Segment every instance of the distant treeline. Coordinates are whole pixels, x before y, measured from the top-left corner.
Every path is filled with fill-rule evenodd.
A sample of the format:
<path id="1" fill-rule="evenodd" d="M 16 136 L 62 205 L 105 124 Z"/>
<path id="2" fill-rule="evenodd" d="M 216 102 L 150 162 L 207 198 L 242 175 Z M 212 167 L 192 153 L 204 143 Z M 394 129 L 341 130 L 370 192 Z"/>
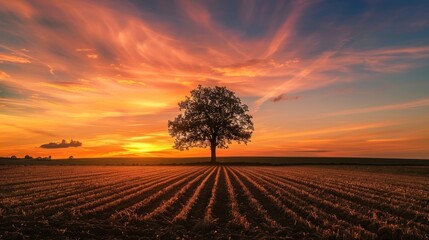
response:
<path id="1" fill-rule="evenodd" d="M 48 157 L 33 157 L 29 155 L 25 155 L 24 158 L 19 158 L 15 155 L 13 155 L 9 158 L 11 159 L 18 159 L 23 160 L 21 159 L 30 160 L 52 160 L 52 158 L 50 154 Z M 74 158 L 73 156 L 69 156 L 68 160 L 69 159 L 73 159 Z M 0 159 L 8 159 L 8 158 L 0 157 Z"/>

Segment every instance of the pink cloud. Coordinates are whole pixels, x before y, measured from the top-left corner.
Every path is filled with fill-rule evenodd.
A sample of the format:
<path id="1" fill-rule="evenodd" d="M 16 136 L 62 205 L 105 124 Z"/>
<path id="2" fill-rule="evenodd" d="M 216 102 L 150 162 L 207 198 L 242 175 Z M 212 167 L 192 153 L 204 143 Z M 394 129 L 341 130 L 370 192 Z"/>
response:
<path id="1" fill-rule="evenodd" d="M 354 114 L 367 113 L 385 111 L 396 110 L 400 110 L 414 108 L 420 107 L 429 106 L 429 98 L 425 98 L 427 99 L 423 99 L 412 101 L 402 103 L 385 105 L 372 107 L 354 109 L 342 111 L 330 114 L 327 116 L 353 115 L 351 114 Z"/>
<path id="2" fill-rule="evenodd" d="M 18 56 L 12 55 L 0 54 L 0 64 L 3 61 L 15 63 L 31 63 L 28 59 Z"/>

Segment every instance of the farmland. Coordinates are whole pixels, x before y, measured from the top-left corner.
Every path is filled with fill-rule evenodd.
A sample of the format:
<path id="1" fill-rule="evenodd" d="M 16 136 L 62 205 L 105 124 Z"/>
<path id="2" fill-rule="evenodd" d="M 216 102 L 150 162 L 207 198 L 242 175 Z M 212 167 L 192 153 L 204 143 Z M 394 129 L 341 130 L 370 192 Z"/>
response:
<path id="1" fill-rule="evenodd" d="M 31 239 L 84 238 L 159 238 L 163 239 L 190 238 L 272 238 L 295 239 L 429 239 L 429 167 L 303 166 L 285 166 L 281 167 L 253 166 L 1 166 L 0 171 L 0 239 Z"/>

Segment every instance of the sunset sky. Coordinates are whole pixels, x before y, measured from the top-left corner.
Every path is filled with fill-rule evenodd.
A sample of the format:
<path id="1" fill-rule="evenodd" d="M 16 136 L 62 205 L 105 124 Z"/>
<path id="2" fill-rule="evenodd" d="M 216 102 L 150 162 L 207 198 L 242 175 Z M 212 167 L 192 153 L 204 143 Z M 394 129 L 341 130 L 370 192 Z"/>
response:
<path id="1" fill-rule="evenodd" d="M 180 113 L 177 104 L 199 84 L 206 86 L 225 86 L 236 93 L 249 107 L 254 119 L 255 131 L 249 145 L 232 144 L 228 150 L 218 150 L 218 156 L 335 156 L 429 158 L 429 1 L 171 1 L 22 1 L 0 0 L 0 156 L 23 155 L 62 157 L 72 155 L 76 157 L 170 157 L 209 156 L 210 149 L 196 149 L 181 152 L 172 148 L 174 140 L 168 135 L 167 122 Z M 58 148 L 42 147 L 54 141 L 63 147 Z M 76 140 L 67 148 L 63 148 L 72 140 Z"/>

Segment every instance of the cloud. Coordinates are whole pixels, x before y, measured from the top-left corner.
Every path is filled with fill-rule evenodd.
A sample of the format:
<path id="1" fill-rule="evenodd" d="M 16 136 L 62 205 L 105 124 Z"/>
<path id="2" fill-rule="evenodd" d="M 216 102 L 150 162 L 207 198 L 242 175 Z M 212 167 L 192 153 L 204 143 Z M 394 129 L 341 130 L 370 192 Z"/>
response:
<path id="1" fill-rule="evenodd" d="M 273 70 L 281 68 L 290 66 L 292 64 L 300 62 L 298 59 L 294 59 L 280 63 L 272 59 L 251 59 L 243 62 L 240 62 L 225 66 L 212 68 L 216 72 L 223 74 L 221 75 L 232 77 L 237 76 L 254 77 L 260 75 L 265 75 Z"/>
<path id="2" fill-rule="evenodd" d="M 273 98 L 272 101 L 272 102 L 287 101 L 294 101 L 299 99 L 301 97 L 297 96 L 287 96 L 283 94 L 282 94 L 278 96 Z"/>
<path id="3" fill-rule="evenodd" d="M 76 81 L 72 82 L 59 81 L 57 82 L 48 83 L 50 82 L 44 82 L 38 83 L 38 86 L 41 86 L 49 88 L 56 89 L 68 92 L 75 92 L 92 91 L 96 91 L 96 89 L 95 88 L 90 86 L 87 84 L 83 84 L 79 82 Z"/>
<path id="4" fill-rule="evenodd" d="M 3 125 L 13 127 L 20 129 L 36 134 L 47 136 L 53 137 L 57 137 L 58 136 L 50 132 L 36 129 L 34 129 L 27 127 L 19 126 L 15 124 L 3 123 Z"/>
<path id="5" fill-rule="evenodd" d="M 354 67 L 359 67 L 366 72 L 375 73 L 394 73 L 403 72 L 426 63 L 421 60 L 429 58 L 429 46 L 399 46 L 399 47 L 371 50 L 360 51 L 358 50 L 349 50 L 339 53 L 332 58 L 329 65 L 325 66 L 324 70 L 329 70 L 334 71 L 337 69 L 341 69 L 349 71 L 352 71 Z"/>
<path id="6" fill-rule="evenodd" d="M 81 142 L 72 140 L 68 143 L 64 140 L 60 143 L 51 142 L 47 144 L 43 144 L 39 147 L 49 149 L 62 148 L 75 147 L 79 147 L 83 144 Z"/>
<path id="7" fill-rule="evenodd" d="M 76 51 L 79 52 L 91 52 L 95 51 L 95 49 L 89 48 L 77 48 Z"/>
<path id="8" fill-rule="evenodd" d="M 98 55 L 96 49 L 90 48 L 76 48 L 78 49 L 74 49 L 78 52 L 82 52 L 86 54 L 87 58 L 92 59 L 98 59 L 99 57 L 99 53 Z"/>
<path id="9" fill-rule="evenodd" d="M 17 63 L 32 63 L 27 58 L 19 57 L 21 56 L 12 55 L 0 54 L 0 62 L 4 61 L 8 62 Z"/>
<path id="10" fill-rule="evenodd" d="M 324 79 L 321 84 L 313 81 L 308 81 L 313 73 L 321 70 L 325 70 L 322 68 L 330 64 L 331 58 L 335 56 L 351 39 L 347 38 L 341 41 L 337 44 L 333 50 L 324 52 L 318 57 L 308 65 L 299 72 L 295 74 L 290 78 L 284 81 L 266 94 L 255 101 L 253 113 L 256 113 L 260 108 L 266 101 L 282 92 L 290 92 L 296 90 L 302 90 L 309 87 L 314 88 L 329 84 L 333 81 Z"/>
<path id="11" fill-rule="evenodd" d="M 98 59 L 98 54 L 87 54 L 87 57 L 91 59 Z"/>
<path id="12" fill-rule="evenodd" d="M 0 72 L 0 79 L 6 79 L 10 77 L 11 76 L 6 73 L 1 71 Z"/>
<path id="13" fill-rule="evenodd" d="M 399 142 L 411 140 L 412 139 L 406 138 L 387 138 L 383 139 L 370 139 L 366 141 L 369 142 L 380 143 L 391 142 Z"/>
<path id="14" fill-rule="evenodd" d="M 310 4 L 305 3 L 296 1 L 294 2 L 293 11 L 289 14 L 287 14 L 287 17 L 280 27 L 276 31 L 268 44 L 268 46 L 263 54 L 264 58 L 269 57 L 276 53 L 283 46 L 289 44 L 292 39 L 293 31 L 296 26 L 298 21 L 301 17 L 306 9 Z"/>
<path id="15" fill-rule="evenodd" d="M 387 105 L 371 107 L 355 109 L 347 110 L 329 114 L 328 116 L 334 116 L 349 115 L 363 113 L 377 112 L 382 111 L 395 110 L 399 110 L 413 108 L 421 107 L 425 106 L 429 106 L 429 98 L 425 98 L 427 99 L 422 99 L 403 103 Z"/>
<path id="16" fill-rule="evenodd" d="M 337 126 L 326 128 L 318 129 L 303 131 L 299 131 L 287 133 L 282 134 L 282 138 L 295 138 L 309 136 L 319 136 L 337 134 L 345 132 L 357 132 L 355 131 L 361 132 L 365 130 L 381 128 L 395 125 L 394 123 L 380 122 L 376 123 L 370 123 L 360 124 L 345 126 Z"/>
<path id="17" fill-rule="evenodd" d="M 325 153 L 334 152 L 330 150 L 317 149 L 315 150 L 298 150 L 293 152 L 311 153 Z"/>

